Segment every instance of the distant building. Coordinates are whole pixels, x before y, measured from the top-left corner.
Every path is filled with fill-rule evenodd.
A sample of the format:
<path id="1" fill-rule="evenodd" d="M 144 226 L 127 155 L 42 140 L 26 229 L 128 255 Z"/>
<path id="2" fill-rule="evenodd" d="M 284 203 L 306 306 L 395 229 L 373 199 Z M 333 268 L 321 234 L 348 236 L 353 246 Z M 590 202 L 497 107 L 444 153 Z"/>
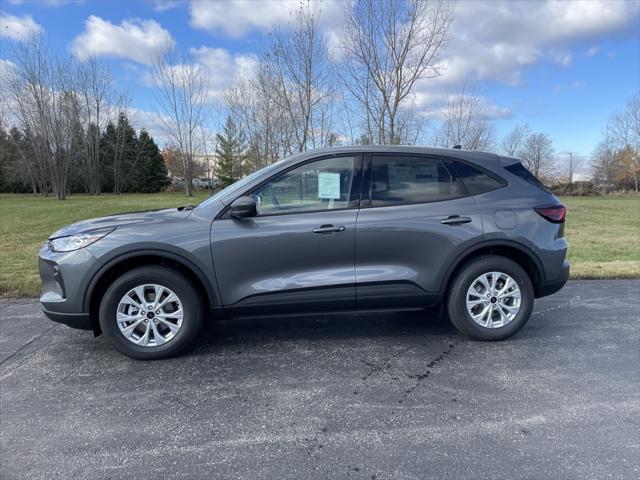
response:
<path id="1" fill-rule="evenodd" d="M 217 161 L 215 155 L 193 154 L 193 161 L 194 166 L 193 173 L 193 178 L 197 178 L 202 177 L 211 178 L 215 176 L 214 174 Z M 184 178 L 185 176 L 182 170 L 182 165 L 179 160 L 177 151 L 172 149 L 164 149 L 161 153 L 165 162 L 170 177 Z"/>
<path id="2" fill-rule="evenodd" d="M 200 176 L 210 178 L 214 177 L 214 173 L 216 168 L 217 160 L 215 155 L 209 155 L 195 154 L 193 158 L 194 163 L 198 165 L 197 170 L 202 173 L 196 176 Z"/>
<path id="3" fill-rule="evenodd" d="M 577 172 L 573 174 L 572 182 L 576 183 L 592 183 L 594 180 L 594 175 L 590 173 L 582 172 Z"/>

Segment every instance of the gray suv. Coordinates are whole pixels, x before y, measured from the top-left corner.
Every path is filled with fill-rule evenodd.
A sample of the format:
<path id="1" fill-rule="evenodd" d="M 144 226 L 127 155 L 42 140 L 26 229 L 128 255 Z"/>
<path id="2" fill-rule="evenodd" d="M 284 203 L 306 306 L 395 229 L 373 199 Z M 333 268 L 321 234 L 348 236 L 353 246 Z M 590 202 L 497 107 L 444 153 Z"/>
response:
<path id="1" fill-rule="evenodd" d="M 555 293 L 566 283 L 569 272 L 564 234 L 565 207 L 517 160 L 486 153 L 411 147 L 357 146 L 304 152 L 269 166 L 228 187 L 198 206 L 116 215 L 75 223 L 53 234 L 39 252 L 39 267 L 42 284 L 41 303 L 49 319 L 98 333 L 104 332 L 117 350 L 137 359 L 154 359 L 172 356 L 194 343 L 204 320 L 218 316 L 263 315 L 377 309 L 409 310 L 444 303 L 453 324 L 461 333 L 478 340 L 503 340 L 520 330 L 529 319 L 535 298 Z"/>

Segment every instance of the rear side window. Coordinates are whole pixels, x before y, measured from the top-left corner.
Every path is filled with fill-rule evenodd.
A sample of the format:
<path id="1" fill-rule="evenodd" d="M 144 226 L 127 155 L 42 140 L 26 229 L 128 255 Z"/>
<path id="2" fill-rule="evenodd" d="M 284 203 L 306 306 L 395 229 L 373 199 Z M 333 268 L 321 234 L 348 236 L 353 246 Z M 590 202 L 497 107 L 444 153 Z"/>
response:
<path id="1" fill-rule="evenodd" d="M 477 195 L 497 189 L 507 184 L 506 181 L 494 175 L 473 166 L 467 163 L 456 161 L 447 161 L 447 165 L 451 167 L 458 179 L 460 179 L 471 195 Z"/>
<path id="2" fill-rule="evenodd" d="M 548 188 L 537 178 L 522 164 L 522 163 L 518 162 L 507 166 L 503 168 L 506 170 L 522 179 L 531 184 L 541 189 L 546 192 L 550 192 Z"/>
<path id="3" fill-rule="evenodd" d="M 384 206 L 434 202 L 462 196 L 460 185 L 454 180 L 445 166 L 439 159 L 426 157 L 393 155 L 372 157 L 371 194 L 371 206 Z"/>

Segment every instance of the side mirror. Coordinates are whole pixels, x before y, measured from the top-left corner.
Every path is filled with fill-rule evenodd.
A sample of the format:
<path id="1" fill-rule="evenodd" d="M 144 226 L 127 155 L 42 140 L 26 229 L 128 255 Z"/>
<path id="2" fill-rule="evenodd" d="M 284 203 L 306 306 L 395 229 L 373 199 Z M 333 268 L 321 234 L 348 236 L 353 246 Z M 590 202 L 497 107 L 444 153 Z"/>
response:
<path id="1" fill-rule="evenodd" d="M 257 211 L 256 202 L 252 197 L 248 196 L 243 196 L 236 199 L 230 206 L 230 213 L 231 217 L 239 219 L 243 218 L 252 217 L 257 215 Z"/>

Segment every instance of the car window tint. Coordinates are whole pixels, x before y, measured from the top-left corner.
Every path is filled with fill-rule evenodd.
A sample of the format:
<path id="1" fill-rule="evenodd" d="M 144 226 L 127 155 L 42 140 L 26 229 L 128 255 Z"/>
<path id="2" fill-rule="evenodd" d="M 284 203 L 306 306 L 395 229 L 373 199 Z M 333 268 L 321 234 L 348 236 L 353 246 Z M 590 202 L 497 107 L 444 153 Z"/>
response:
<path id="1" fill-rule="evenodd" d="M 460 196 L 461 192 L 458 184 L 454 181 L 442 162 L 439 159 L 415 156 L 373 156 L 372 163 L 371 190 L 371 206 L 378 206 L 396 205 L 437 201 Z"/>
<path id="2" fill-rule="evenodd" d="M 351 156 L 325 159 L 309 163 L 284 173 L 253 191 L 251 195 L 256 201 L 258 215 L 267 215 L 325 210 L 343 209 L 348 207 L 355 157 Z"/>
<path id="3" fill-rule="evenodd" d="M 447 165 L 452 168 L 457 178 L 461 180 L 471 195 L 476 195 L 494 190 L 506 185 L 505 181 L 496 176 L 483 171 L 467 163 L 456 161 L 447 161 Z"/>
<path id="4" fill-rule="evenodd" d="M 516 176 L 529 183 L 546 192 L 550 192 L 550 190 L 534 175 L 520 162 L 512 164 L 503 168 Z"/>

